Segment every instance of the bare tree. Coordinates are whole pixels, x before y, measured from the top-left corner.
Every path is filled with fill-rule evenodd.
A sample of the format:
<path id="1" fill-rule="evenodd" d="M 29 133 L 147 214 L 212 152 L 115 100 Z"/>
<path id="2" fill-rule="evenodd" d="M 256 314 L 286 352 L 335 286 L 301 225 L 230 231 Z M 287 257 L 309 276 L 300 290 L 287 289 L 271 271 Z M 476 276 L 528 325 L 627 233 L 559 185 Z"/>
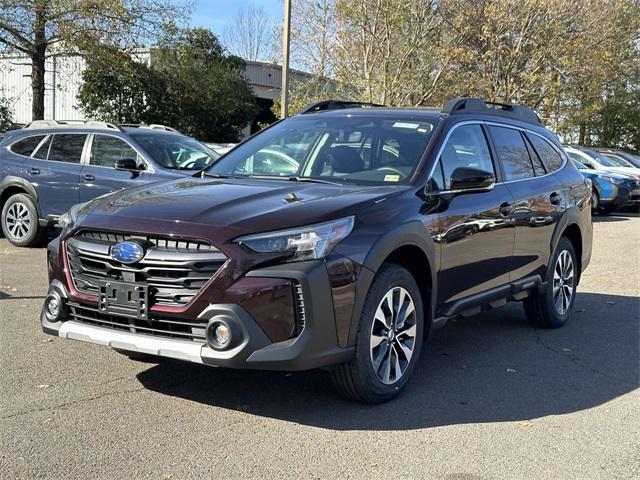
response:
<path id="1" fill-rule="evenodd" d="M 0 48 L 21 52 L 30 58 L 32 69 L 31 77 L 32 87 L 32 119 L 42 119 L 44 115 L 45 73 L 45 62 L 49 49 L 59 44 L 63 45 L 67 48 L 84 48 L 101 43 L 116 45 L 131 45 L 146 41 L 165 31 L 165 27 L 170 23 L 167 19 L 176 20 L 183 17 L 185 12 L 177 3 L 169 0 L 50 0 L 0 0 Z"/>
<path id="2" fill-rule="evenodd" d="M 266 61 L 271 52 L 273 29 L 272 23 L 263 7 L 249 4 L 238 12 L 231 21 L 224 29 L 221 36 L 222 42 L 229 52 L 246 60 L 253 61 Z"/>

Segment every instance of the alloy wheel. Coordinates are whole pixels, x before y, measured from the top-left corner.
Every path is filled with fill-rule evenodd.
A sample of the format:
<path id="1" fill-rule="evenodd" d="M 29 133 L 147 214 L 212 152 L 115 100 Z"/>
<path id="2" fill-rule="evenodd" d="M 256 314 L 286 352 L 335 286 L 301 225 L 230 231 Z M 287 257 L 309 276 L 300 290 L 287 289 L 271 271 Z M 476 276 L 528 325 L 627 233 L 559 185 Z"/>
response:
<path id="1" fill-rule="evenodd" d="M 383 297 L 376 310 L 370 337 L 370 357 L 372 366 L 379 380 L 383 383 L 388 385 L 396 383 L 405 373 L 410 363 L 416 343 L 416 334 L 417 330 L 415 304 L 410 294 L 403 287 L 393 287 Z"/>
<path id="2" fill-rule="evenodd" d="M 22 240 L 28 235 L 33 223 L 32 217 L 26 205 L 19 202 L 17 202 L 10 205 L 7 211 L 5 220 L 7 229 L 10 235 L 17 240 Z"/>
<path id="3" fill-rule="evenodd" d="M 559 314 L 563 315 L 569 310 L 574 293 L 575 286 L 574 277 L 574 267 L 571 254 L 567 250 L 563 250 L 558 257 L 556 263 L 554 270 L 553 283 L 553 297 L 555 309 Z"/>

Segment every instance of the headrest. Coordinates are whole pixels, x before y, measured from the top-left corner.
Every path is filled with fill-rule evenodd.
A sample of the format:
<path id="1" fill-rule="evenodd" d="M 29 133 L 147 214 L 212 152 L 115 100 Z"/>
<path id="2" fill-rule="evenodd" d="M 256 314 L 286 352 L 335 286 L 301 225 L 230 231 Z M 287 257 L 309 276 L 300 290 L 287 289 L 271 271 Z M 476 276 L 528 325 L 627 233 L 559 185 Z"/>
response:
<path id="1" fill-rule="evenodd" d="M 364 169 L 364 162 L 356 148 L 345 146 L 336 146 L 331 149 L 331 162 L 334 172 L 341 173 L 353 173 Z"/>

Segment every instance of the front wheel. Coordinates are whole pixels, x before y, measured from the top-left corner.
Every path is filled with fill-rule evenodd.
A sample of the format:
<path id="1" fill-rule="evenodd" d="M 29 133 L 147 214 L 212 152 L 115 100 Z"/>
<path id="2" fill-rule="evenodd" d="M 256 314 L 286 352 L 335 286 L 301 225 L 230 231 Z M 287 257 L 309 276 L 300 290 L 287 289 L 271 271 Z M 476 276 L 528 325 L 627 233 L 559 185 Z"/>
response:
<path id="1" fill-rule="evenodd" d="M 7 240 L 15 246 L 22 247 L 29 247 L 39 245 L 44 240 L 47 230 L 39 226 L 37 209 L 35 203 L 31 197 L 25 194 L 15 194 L 8 199 L 4 205 L 1 215 L 2 229 Z"/>
<path id="2" fill-rule="evenodd" d="M 525 299 L 523 303 L 527 317 L 532 325 L 547 328 L 558 328 L 564 326 L 571 314 L 575 301 L 578 274 L 578 265 L 574 248 L 572 244 L 566 237 L 562 237 L 551 260 L 547 274 L 545 291 L 541 294 Z"/>
<path id="3" fill-rule="evenodd" d="M 355 357 L 349 362 L 335 367 L 331 372 L 333 382 L 341 393 L 354 400 L 369 403 L 380 403 L 395 397 L 406 384 L 414 370 L 420 354 L 424 328 L 424 318 L 420 291 L 413 276 L 405 269 L 397 265 L 389 264 L 383 266 L 374 279 L 367 295 L 361 315 L 356 342 Z"/>

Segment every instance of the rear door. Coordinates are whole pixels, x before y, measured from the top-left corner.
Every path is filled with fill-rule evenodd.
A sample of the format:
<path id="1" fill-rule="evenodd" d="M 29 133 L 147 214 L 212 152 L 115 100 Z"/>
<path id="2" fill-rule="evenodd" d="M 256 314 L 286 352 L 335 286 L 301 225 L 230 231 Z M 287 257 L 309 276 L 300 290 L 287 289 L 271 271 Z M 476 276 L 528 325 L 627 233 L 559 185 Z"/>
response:
<path id="1" fill-rule="evenodd" d="M 434 228 L 433 237 L 440 246 L 440 266 L 438 276 L 438 302 L 445 311 L 458 300 L 508 284 L 515 234 L 508 216 L 508 210 L 513 201 L 510 191 L 503 183 L 497 182 L 491 190 L 473 193 L 451 191 L 450 178 L 455 168 L 468 167 L 490 172 L 499 180 L 499 175 L 491 155 L 483 127 L 480 123 L 455 126 L 444 145 L 432 177 L 435 189 L 440 191 L 442 202 Z"/>
<path id="2" fill-rule="evenodd" d="M 80 198 L 83 203 L 98 196 L 118 190 L 150 182 L 153 175 L 142 156 L 130 145 L 122 139 L 116 136 L 96 133 L 89 139 L 87 161 L 83 167 L 80 175 L 81 179 L 80 186 Z M 114 165 L 116 160 L 130 159 L 135 160 L 140 169 L 139 171 L 131 171 L 115 170 Z"/>
<path id="3" fill-rule="evenodd" d="M 501 165 L 505 184 L 515 199 L 510 216 L 515 225 L 515 243 L 512 261 L 511 282 L 534 275 L 540 275 L 544 280 L 550 253 L 551 239 L 557 222 L 564 209 L 565 200 L 563 186 L 545 167 L 522 130 L 506 126 L 490 125 L 488 128 Z"/>
<path id="4" fill-rule="evenodd" d="M 46 140 L 42 142 L 31 158 L 26 159 L 23 164 L 23 178 L 31 183 L 37 190 L 39 207 L 44 218 L 51 216 L 58 216 L 65 212 L 73 205 L 80 201 L 78 184 L 79 180 L 83 150 L 87 135 L 79 133 L 57 133 L 48 135 Z"/>

